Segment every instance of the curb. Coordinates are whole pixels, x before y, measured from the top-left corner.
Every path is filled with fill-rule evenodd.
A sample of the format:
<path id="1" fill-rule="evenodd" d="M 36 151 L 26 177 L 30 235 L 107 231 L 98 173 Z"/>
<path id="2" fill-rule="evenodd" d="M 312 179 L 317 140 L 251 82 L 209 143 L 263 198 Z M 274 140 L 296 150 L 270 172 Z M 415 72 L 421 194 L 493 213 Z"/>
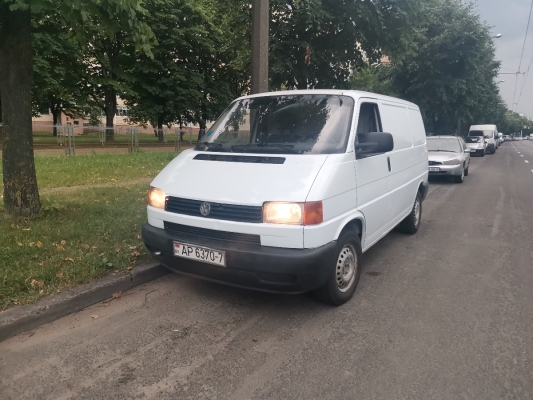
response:
<path id="1" fill-rule="evenodd" d="M 113 294 L 122 291 L 126 291 L 170 273 L 170 271 L 156 262 L 149 262 L 135 267 L 126 274 L 114 275 L 109 275 L 89 283 L 75 287 L 64 292 L 46 297 L 33 304 L 16 307 L 0 313 L 0 342 L 23 332 L 28 331 L 95 304 L 111 298 Z"/>

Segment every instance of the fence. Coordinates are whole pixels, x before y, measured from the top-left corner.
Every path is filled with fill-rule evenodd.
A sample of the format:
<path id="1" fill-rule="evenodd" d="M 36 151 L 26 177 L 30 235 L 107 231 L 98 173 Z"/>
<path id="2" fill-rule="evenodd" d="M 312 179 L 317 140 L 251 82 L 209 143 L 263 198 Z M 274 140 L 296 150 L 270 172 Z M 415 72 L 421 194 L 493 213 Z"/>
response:
<path id="1" fill-rule="evenodd" d="M 111 128 L 104 126 L 97 126 L 66 124 L 68 125 L 33 124 L 34 144 L 39 145 L 55 145 L 64 147 L 66 155 L 75 155 L 76 149 L 76 144 L 85 146 L 119 146 L 128 148 L 128 152 L 137 152 L 142 145 L 173 145 L 174 151 L 180 151 L 182 142 L 191 145 L 197 140 L 197 129 L 191 127 L 179 128 L 164 128 L 160 130 L 149 127 L 131 126 L 119 126 Z M 113 130 L 113 141 L 108 141 L 110 130 Z"/>

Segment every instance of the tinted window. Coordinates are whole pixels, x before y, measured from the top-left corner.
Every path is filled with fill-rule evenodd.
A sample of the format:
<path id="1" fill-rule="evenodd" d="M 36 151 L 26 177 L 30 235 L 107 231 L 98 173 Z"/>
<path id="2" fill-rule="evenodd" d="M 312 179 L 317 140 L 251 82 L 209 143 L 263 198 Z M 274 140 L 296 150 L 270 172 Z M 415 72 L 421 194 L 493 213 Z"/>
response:
<path id="1" fill-rule="evenodd" d="M 487 138 L 493 138 L 494 134 L 494 132 L 490 130 L 473 130 L 469 132 L 469 136 L 483 136 Z"/>

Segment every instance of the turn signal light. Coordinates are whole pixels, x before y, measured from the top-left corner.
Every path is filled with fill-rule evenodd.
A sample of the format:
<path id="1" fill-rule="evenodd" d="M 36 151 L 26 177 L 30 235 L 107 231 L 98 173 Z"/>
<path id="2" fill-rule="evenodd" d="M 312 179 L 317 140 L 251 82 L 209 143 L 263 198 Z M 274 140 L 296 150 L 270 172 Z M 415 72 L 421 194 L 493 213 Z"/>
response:
<path id="1" fill-rule="evenodd" d="M 304 204 L 304 210 L 303 225 L 315 225 L 323 223 L 323 206 L 322 202 L 309 202 Z"/>

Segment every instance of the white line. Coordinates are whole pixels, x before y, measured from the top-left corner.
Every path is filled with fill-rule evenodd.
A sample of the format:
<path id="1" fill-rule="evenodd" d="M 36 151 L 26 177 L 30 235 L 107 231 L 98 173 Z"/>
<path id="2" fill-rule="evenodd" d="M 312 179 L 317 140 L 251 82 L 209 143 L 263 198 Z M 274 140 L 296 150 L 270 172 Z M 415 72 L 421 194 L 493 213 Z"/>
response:
<path id="1" fill-rule="evenodd" d="M 523 157 L 523 155 L 520 156 Z"/>
<path id="2" fill-rule="evenodd" d="M 529 161 L 527 160 L 525 160 L 525 163 L 529 163 Z"/>

